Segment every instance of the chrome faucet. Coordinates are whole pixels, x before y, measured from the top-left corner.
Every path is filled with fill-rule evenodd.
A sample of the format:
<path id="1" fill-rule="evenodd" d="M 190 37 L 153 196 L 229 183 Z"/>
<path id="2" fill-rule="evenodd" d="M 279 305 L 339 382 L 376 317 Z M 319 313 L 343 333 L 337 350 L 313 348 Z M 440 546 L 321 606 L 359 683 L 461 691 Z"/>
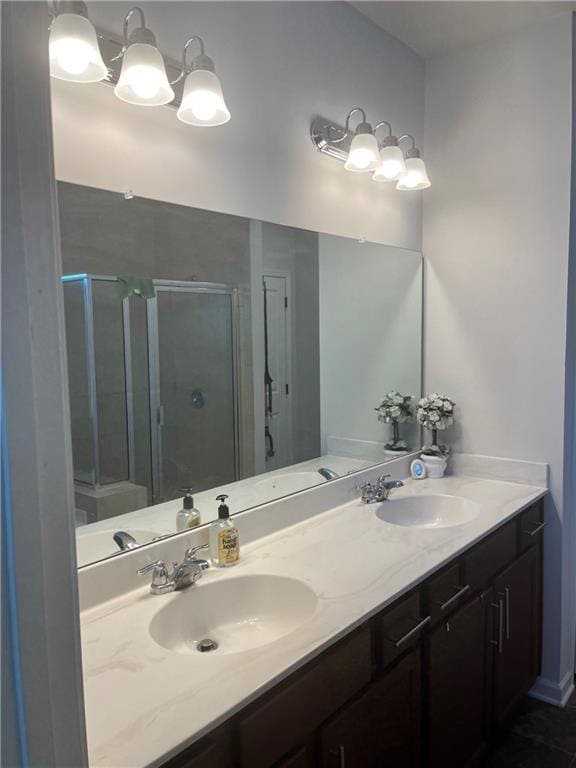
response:
<path id="1" fill-rule="evenodd" d="M 187 549 L 182 564 L 173 563 L 172 571 L 170 572 L 165 562 L 161 560 L 149 564 L 138 570 L 138 574 L 142 575 L 152 571 L 153 573 L 150 589 L 151 594 L 162 594 L 183 589 L 195 583 L 202 576 L 202 572 L 210 567 L 208 561 L 196 557 L 196 552 L 208 548 L 208 543 Z"/>
<path id="2" fill-rule="evenodd" d="M 322 467 L 317 470 L 320 475 L 326 479 L 324 480 L 331 480 L 336 479 L 340 476 L 331 469 Z"/>
<path id="3" fill-rule="evenodd" d="M 132 549 L 137 548 L 139 545 L 135 538 L 125 531 L 120 530 L 113 533 L 113 540 L 118 546 L 120 550 L 124 551 Z"/>
<path id="4" fill-rule="evenodd" d="M 383 502 L 388 499 L 392 489 L 399 488 L 404 485 L 401 480 L 391 481 L 386 480 L 392 475 L 386 474 L 377 478 L 376 483 L 367 482 L 361 485 L 360 489 L 362 493 L 361 498 L 362 502 L 367 503 Z"/>

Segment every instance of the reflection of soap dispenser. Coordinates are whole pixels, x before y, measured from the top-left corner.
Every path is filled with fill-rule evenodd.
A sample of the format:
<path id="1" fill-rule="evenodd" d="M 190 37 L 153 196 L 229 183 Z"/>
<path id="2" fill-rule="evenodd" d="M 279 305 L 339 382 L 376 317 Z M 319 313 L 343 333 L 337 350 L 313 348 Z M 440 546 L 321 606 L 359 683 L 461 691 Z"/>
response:
<path id="1" fill-rule="evenodd" d="M 183 531 L 197 527 L 200 523 L 201 519 L 200 511 L 194 507 L 194 500 L 192 494 L 192 487 L 186 487 L 179 489 L 185 492 L 183 500 L 183 507 L 177 512 L 176 525 L 177 532 Z"/>
<path id="2" fill-rule="evenodd" d="M 237 563 L 239 559 L 239 538 L 238 531 L 229 518 L 230 513 L 225 501 L 228 497 L 225 494 L 217 496 L 217 500 L 221 502 L 218 511 L 218 519 L 211 524 L 210 531 L 210 545 L 211 559 L 214 566 L 221 567 L 226 567 L 231 566 Z"/>

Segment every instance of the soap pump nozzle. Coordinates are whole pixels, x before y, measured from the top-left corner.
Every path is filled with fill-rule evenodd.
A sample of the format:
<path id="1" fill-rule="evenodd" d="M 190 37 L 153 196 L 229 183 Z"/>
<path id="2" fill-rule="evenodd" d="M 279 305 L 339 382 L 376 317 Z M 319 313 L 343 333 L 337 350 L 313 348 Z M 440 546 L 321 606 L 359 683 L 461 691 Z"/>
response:
<path id="1" fill-rule="evenodd" d="M 187 486 L 180 488 L 180 492 L 184 492 L 183 505 L 184 509 L 194 509 L 194 501 L 192 493 L 193 489 L 193 486 Z"/>
<path id="2" fill-rule="evenodd" d="M 225 519 L 229 518 L 230 514 L 229 508 L 225 501 L 229 496 L 225 494 L 218 495 L 215 499 L 221 502 L 218 508 L 218 519 Z"/>

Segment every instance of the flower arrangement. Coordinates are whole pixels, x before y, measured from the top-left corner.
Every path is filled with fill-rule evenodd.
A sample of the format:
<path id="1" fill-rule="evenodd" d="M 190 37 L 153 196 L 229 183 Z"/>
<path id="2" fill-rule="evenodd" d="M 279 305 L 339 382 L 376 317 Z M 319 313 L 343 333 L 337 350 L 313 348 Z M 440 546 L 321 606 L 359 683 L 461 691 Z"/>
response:
<path id="1" fill-rule="evenodd" d="M 425 447 L 423 452 L 429 455 L 447 455 L 448 451 L 447 446 L 438 446 L 438 430 L 443 430 L 454 424 L 454 413 L 455 403 L 449 397 L 433 393 L 424 397 L 418 402 L 417 415 L 418 422 L 425 428 L 432 432 L 432 446 L 429 448 Z"/>
<path id="2" fill-rule="evenodd" d="M 407 450 L 408 446 L 405 440 L 400 439 L 399 424 L 411 421 L 413 417 L 412 410 L 412 405 L 413 397 L 409 395 L 403 395 L 396 391 L 387 393 L 381 400 L 380 403 L 375 409 L 378 414 L 378 420 L 393 425 L 393 438 L 385 444 L 385 449 L 395 451 L 402 451 Z"/>

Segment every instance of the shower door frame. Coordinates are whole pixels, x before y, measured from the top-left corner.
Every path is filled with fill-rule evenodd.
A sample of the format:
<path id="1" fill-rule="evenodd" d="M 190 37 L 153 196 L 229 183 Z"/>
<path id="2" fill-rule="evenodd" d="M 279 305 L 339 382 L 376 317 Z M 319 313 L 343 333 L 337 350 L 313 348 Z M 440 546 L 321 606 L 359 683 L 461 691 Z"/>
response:
<path id="1" fill-rule="evenodd" d="M 61 276 L 61 283 L 81 283 L 83 293 L 83 310 L 85 349 L 85 360 L 88 386 L 92 455 L 92 482 L 87 482 L 74 476 L 74 483 L 98 490 L 128 482 L 135 483 L 135 436 L 133 390 L 132 357 L 130 327 L 130 311 L 129 296 L 121 299 L 125 402 L 126 414 L 126 439 L 128 476 L 124 479 L 113 481 L 109 483 L 102 483 L 101 472 L 97 380 L 97 372 L 95 354 L 94 298 L 93 281 L 118 283 L 118 277 L 114 276 L 88 273 L 79 273 Z"/>
<path id="2" fill-rule="evenodd" d="M 153 505 L 167 501 L 162 498 L 163 475 L 162 470 L 162 442 L 163 408 L 161 400 L 160 379 L 158 315 L 157 293 L 164 291 L 204 294 L 225 295 L 230 296 L 232 351 L 234 459 L 234 480 L 240 479 L 241 456 L 241 405 L 240 388 L 241 378 L 239 324 L 239 310 L 238 289 L 221 283 L 153 279 L 156 296 L 146 301 L 148 335 L 149 392 L 152 478 L 152 495 Z"/>

